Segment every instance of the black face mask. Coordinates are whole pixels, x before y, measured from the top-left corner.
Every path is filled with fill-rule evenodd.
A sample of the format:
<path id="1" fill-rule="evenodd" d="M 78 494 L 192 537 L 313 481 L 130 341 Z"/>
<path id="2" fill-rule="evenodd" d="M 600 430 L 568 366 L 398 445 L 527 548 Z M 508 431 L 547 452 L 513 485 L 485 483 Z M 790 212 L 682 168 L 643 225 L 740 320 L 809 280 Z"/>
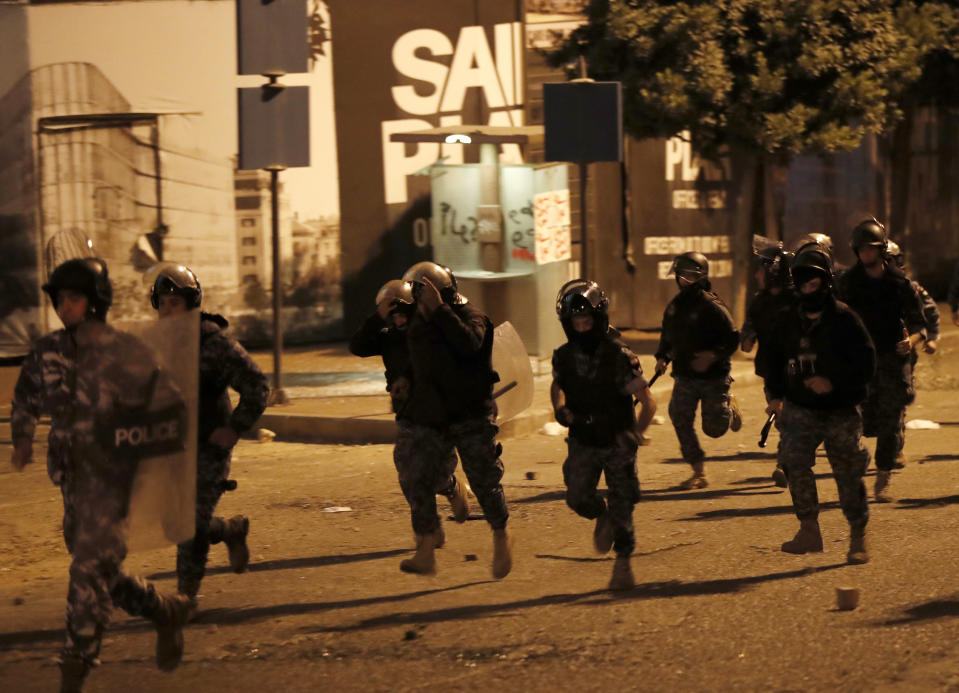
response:
<path id="1" fill-rule="evenodd" d="M 810 313 L 816 313 L 822 311 L 826 305 L 831 294 L 829 290 L 825 288 L 821 288 L 816 291 L 811 293 L 800 293 L 799 298 L 800 305 L 805 312 Z"/>

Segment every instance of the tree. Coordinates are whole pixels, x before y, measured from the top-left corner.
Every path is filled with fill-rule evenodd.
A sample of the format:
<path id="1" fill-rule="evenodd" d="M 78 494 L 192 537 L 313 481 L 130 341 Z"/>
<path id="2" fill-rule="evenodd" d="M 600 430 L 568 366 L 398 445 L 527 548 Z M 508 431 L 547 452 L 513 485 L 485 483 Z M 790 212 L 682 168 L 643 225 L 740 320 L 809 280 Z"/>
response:
<path id="1" fill-rule="evenodd" d="M 901 99 L 902 116 L 891 130 L 884 133 L 881 142 L 886 161 L 884 195 L 887 201 L 885 212 L 893 230 L 907 238 L 910 201 L 909 189 L 912 171 L 912 154 L 911 145 L 917 109 L 925 107 L 953 110 L 959 108 L 959 34 L 959 4 L 954 0 L 950 2 L 926 2 L 920 0 L 893 3 L 897 26 L 910 37 L 917 47 L 920 58 L 921 73 L 919 79 L 904 88 Z"/>
<path id="2" fill-rule="evenodd" d="M 930 16 L 948 26 L 949 3 L 898 2 L 873 0 L 747 0 L 592 0 L 586 10 L 588 22 L 573 32 L 549 58 L 554 65 L 569 64 L 584 55 L 590 77 L 622 81 L 625 130 L 635 137 L 669 137 L 688 129 L 694 149 L 707 160 L 730 156 L 740 188 L 752 181 L 764 181 L 766 166 L 783 166 L 798 153 L 828 153 L 855 149 L 867 134 L 890 132 L 901 119 L 903 97 L 921 78 L 923 60 L 932 46 L 942 42 L 943 29 L 929 29 Z M 734 240 L 734 271 L 744 277 L 752 232 L 765 235 L 764 214 L 743 214 L 750 220 Z M 744 287 L 737 287 L 731 302 L 741 307 Z M 765 195 L 754 187 L 753 204 L 762 204 Z M 901 23 L 906 14 L 913 21 L 905 26 Z M 906 10 L 925 6 L 911 15 Z"/>

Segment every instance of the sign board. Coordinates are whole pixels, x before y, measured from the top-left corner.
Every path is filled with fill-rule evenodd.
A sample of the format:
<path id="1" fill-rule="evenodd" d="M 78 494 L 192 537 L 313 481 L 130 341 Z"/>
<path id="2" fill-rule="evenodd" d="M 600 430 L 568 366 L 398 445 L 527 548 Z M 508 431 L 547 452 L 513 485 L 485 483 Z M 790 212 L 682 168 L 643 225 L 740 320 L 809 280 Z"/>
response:
<path id="1" fill-rule="evenodd" d="M 309 87 L 285 87 L 280 89 L 268 86 L 238 89 L 239 120 L 239 154 L 238 169 L 243 170 L 261 169 L 280 165 L 286 168 L 310 166 Z"/>
<path id="2" fill-rule="evenodd" d="M 345 332 L 349 333 L 364 321 L 377 288 L 429 253 L 435 237 L 421 247 L 422 232 L 429 228 L 430 204 L 427 191 L 418 185 L 426 178 L 418 175 L 444 156 L 448 164 L 478 161 L 476 145 L 391 142 L 391 135 L 449 125 L 470 124 L 524 126 L 525 76 L 525 49 L 523 39 L 523 5 L 513 0 L 426 0 L 402 4 L 392 0 L 327 0 L 330 8 L 342 240 L 342 265 Z M 455 225 L 450 212 L 445 220 L 447 233 L 477 226 L 476 211 L 464 215 L 464 204 L 457 203 Z M 461 236 L 454 238 L 479 267 L 479 241 L 465 245 Z M 517 163 L 521 162 L 518 145 L 505 145 L 500 151 Z M 443 223 L 433 218 L 433 231 Z"/>
<path id="3" fill-rule="evenodd" d="M 547 83 L 543 85 L 545 142 L 545 160 L 552 161 L 585 162 L 621 161 L 623 157 L 623 129 L 621 84 L 617 82 L 587 82 Z"/>
<path id="4" fill-rule="evenodd" d="M 308 71 L 309 44 L 307 29 L 307 0 L 236 0 L 237 26 L 238 74 L 303 73 Z"/>

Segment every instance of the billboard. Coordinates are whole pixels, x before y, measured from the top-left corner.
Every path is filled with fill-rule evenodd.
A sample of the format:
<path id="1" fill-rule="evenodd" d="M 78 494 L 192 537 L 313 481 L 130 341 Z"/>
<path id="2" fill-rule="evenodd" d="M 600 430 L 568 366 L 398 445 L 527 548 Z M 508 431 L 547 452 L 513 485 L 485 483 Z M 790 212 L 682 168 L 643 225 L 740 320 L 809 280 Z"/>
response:
<path id="1" fill-rule="evenodd" d="M 144 276 L 159 259 L 191 265 L 204 287 L 204 308 L 227 316 L 236 334 L 250 344 L 267 344 L 271 341 L 272 269 L 269 173 L 238 170 L 237 90 L 261 85 L 263 77 L 237 75 L 236 0 L 142 2 L 122 0 L 108 3 L 57 2 L 38 4 L 0 4 L 0 223 L 0 357 L 26 353 L 31 339 L 60 325 L 39 288 L 49 269 L 43 251 L 48 240 L 61 231 L 76 230 L 92 241 L 93 252 L 107 260 L 115 291 L 114 320 L 152 319 Z M 339 223 L 328 12 L 323 1 L 293 2 L 309 15 L 295 55 L 308 55 L 308 72 L 284 77 L 290 95 L 302 94 L 308 86 L 311 100 L 298 129 L 310 133 L 309 166 L 283 172 L 280 193 L 280 251 L 284 333 L 288 343 L 342 337 L 339 272 Z"/>
<path id="2" fill-rule="evenodd" d="M 398 276 L 412 263 L 432 257 L 429 224 L 430 211 L 428 167 L 441 158 L 448 164 L 479 160 L 475 145 L 389 142 L 391 134 L 459 124 L 524 125 L 525 71 L 523 28 L 523 3 L 516 0 L 431 0 L 398 6 L 393 0 L 330 0 L 341 220 L 342 227 L 344 312 L 347 329 L 363 321 L 379 285 Z M 500 160 L 521 163 L 518 145 L 503 145 Z"/>

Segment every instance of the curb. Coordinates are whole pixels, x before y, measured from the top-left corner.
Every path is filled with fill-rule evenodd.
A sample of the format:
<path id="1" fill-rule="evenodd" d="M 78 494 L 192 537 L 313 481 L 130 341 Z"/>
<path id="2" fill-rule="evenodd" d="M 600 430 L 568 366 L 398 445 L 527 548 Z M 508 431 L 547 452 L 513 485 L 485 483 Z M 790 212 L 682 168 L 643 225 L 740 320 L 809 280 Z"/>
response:
<path id="1" fill-rule="evenodd" d="M 388 444 L 394 442 L 397 428 L 394 419 L 343 418 L 309 414 L 290 414 L 279 412 L 268 412 L 263 414 L 253 430 L 266 428 L 276 433 L 276 440 L 282 442 L 325 444 Z M 518 416 L 500 424 L 499 440 L 538 432 L 546 423 L 553 421 L 552 408 L 533 405 Z M 759 382 L 760 378 L 752 371 L 752 360 L 735 359 L 733 372 L 734 382 L 741 386 Z M 672 379 L 656 383 L 651 390 L 661 403 L 672 390 Z M 744 365 L 739 369 L 735 366 L 739 363 Z M 744 372 L 736 373 L 740 369 Z"/>

